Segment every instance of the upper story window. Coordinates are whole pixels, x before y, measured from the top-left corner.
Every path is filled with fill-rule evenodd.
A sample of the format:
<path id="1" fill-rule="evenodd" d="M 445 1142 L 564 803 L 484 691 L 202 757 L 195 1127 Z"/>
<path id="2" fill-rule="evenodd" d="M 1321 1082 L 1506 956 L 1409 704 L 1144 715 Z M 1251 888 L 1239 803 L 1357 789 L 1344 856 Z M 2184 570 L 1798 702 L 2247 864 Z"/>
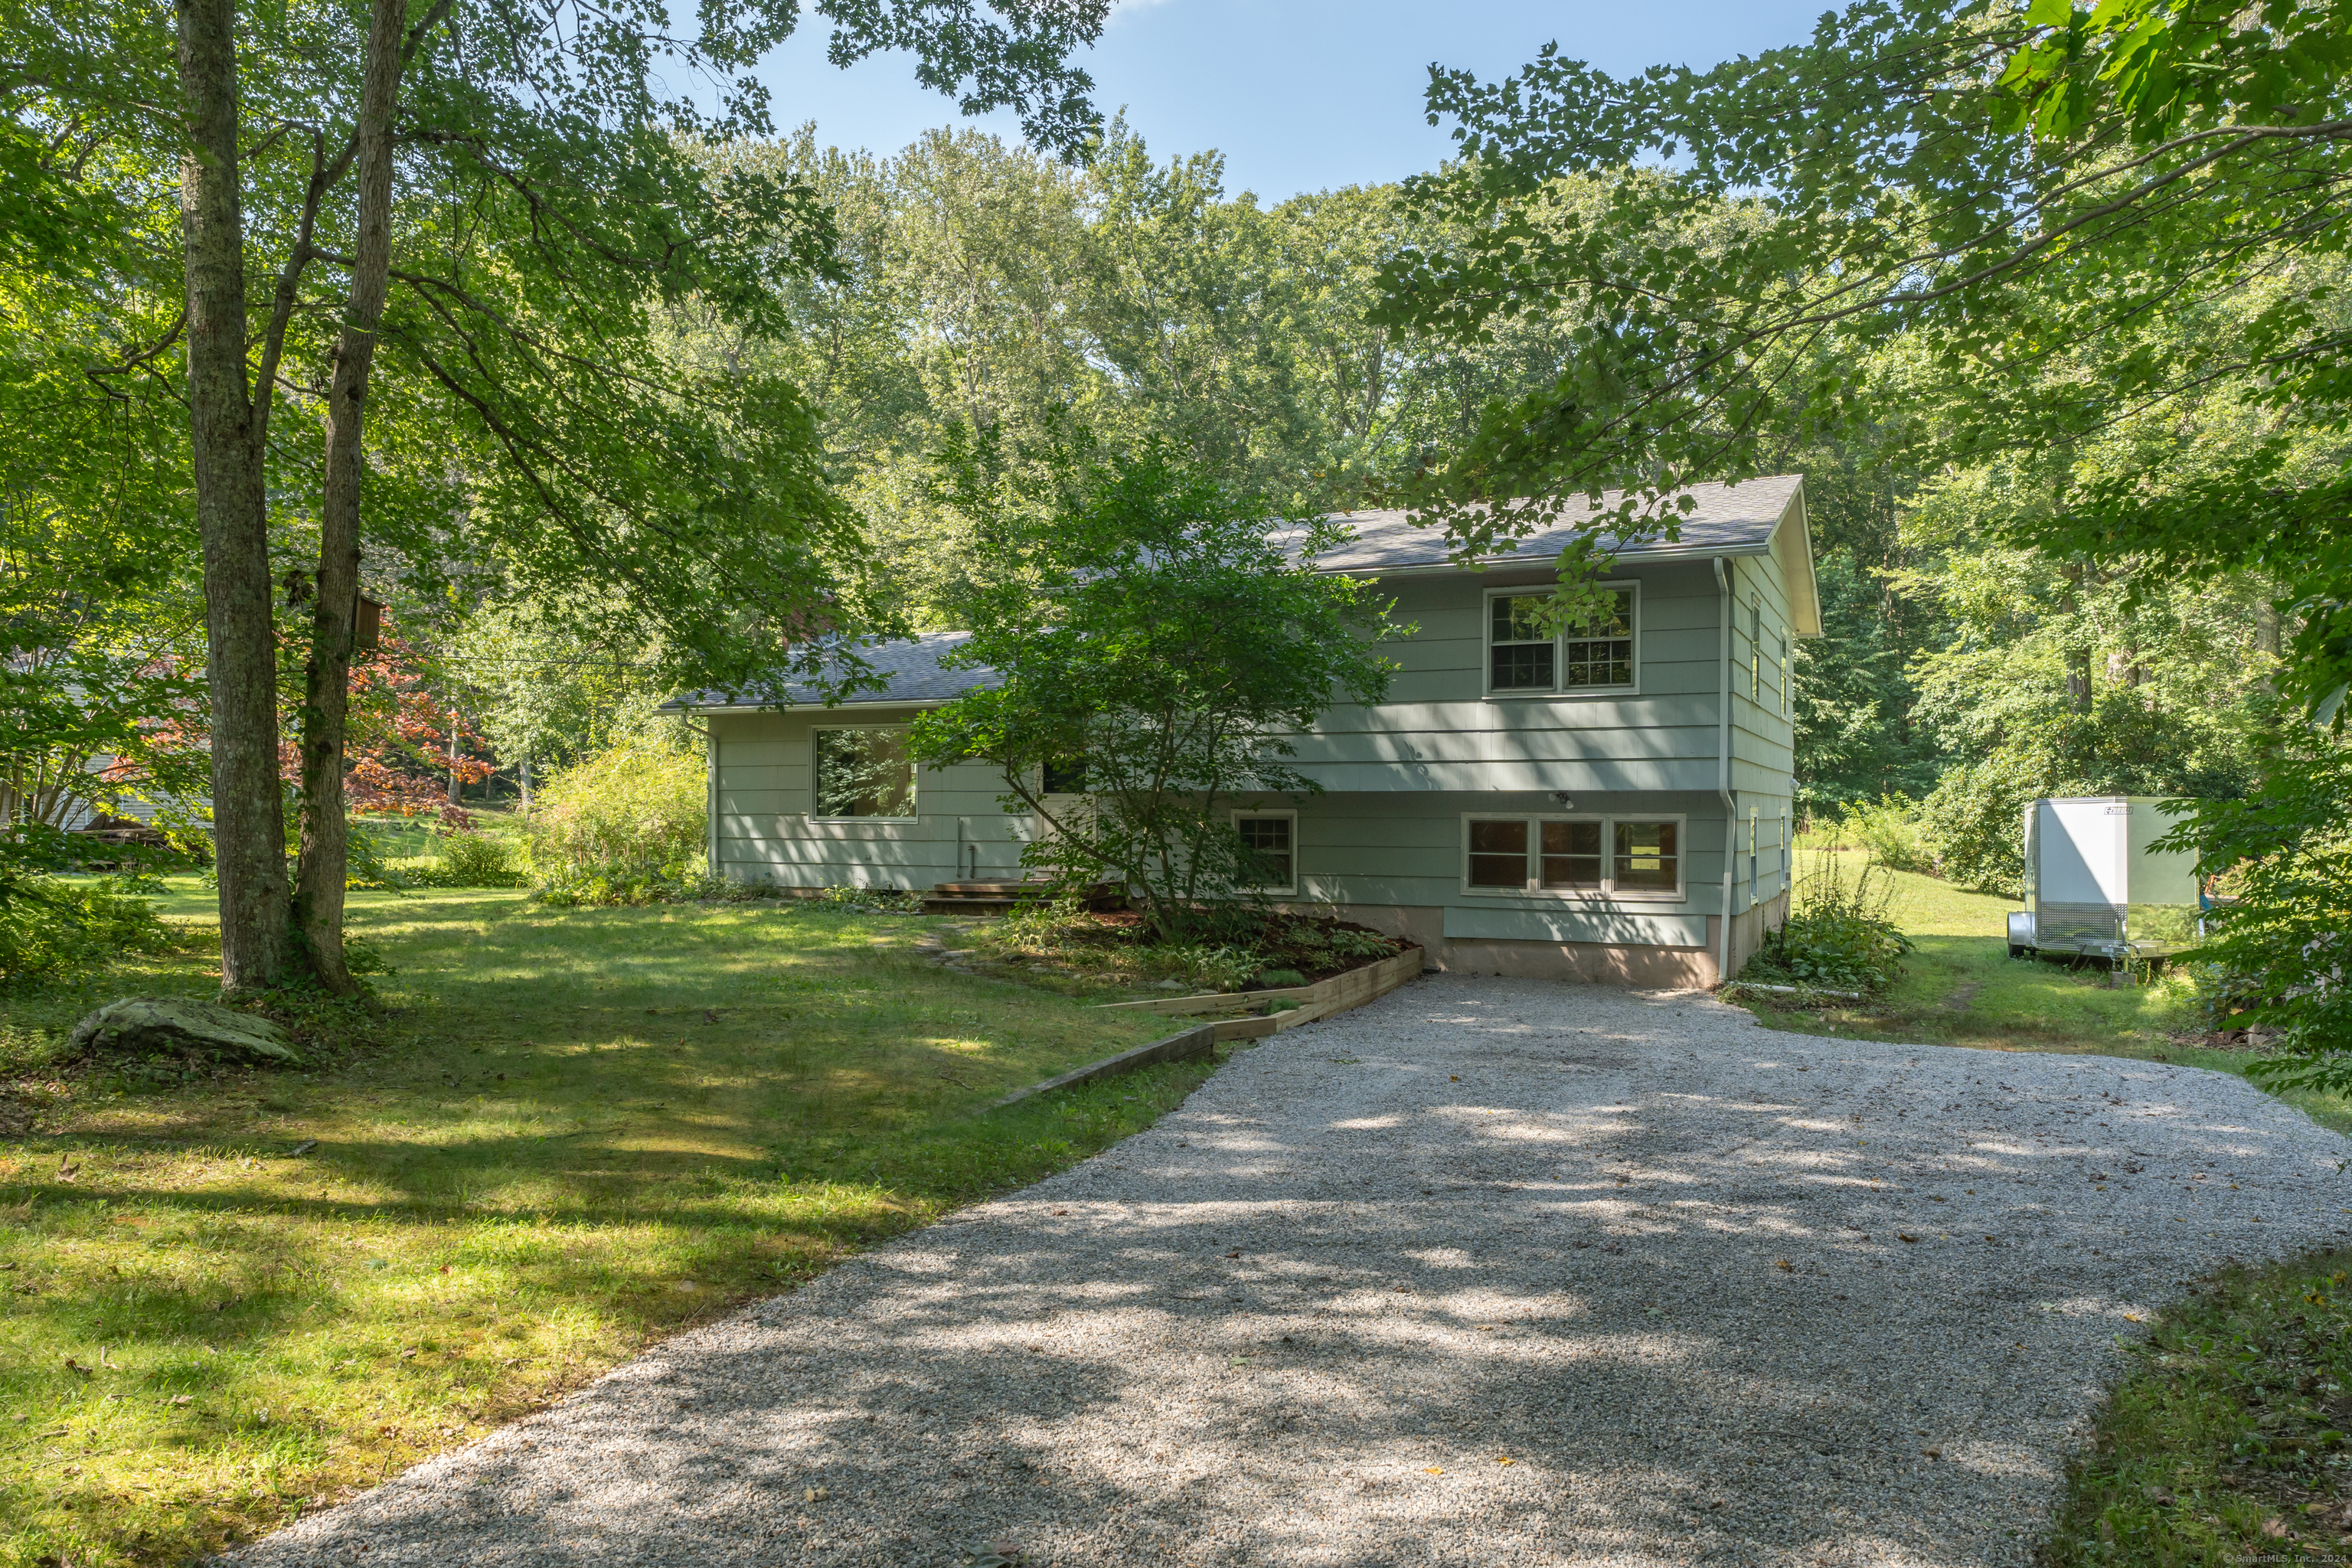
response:
<path id="1" fill-rule="evenodd" d="M 819 728 L 814 732 L 814 816 L 821 819 L 913 819 L 917 816 L 914 769 L 906 749 L 904 730 L 875 728 Z"/>
<path id="2" fill-rule="evenodd" d="M 1609 606 L 1597 621 L 1568 628 L 1559 637 L 1546 634 L 1544 611 L 1551 596 L 1547 593 L 1499 593 L 1489 596 L 1487 619 L 1488 690 L 1496 694 L 1576 693 L 1632 690 L 1636 685 L 1638 593 L 1634 584 L 1603 584 Z"/>

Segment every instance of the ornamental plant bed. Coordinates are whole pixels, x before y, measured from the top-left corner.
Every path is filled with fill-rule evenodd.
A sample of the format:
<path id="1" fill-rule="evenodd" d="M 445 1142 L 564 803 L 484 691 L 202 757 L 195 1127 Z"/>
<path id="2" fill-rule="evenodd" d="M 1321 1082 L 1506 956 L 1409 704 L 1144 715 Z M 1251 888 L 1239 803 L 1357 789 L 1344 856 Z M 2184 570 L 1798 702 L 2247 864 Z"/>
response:
<path id="1" fill-rule="evenodd" d="M 1294 989 L 1395 957 L 1405 943 L 1367 927 L 1329 917 L 1233 911 L 1207 924 L 1209 934 L 1186 944 L 1155 942 L 1147 920 L 1136 911 L 1092 911 L 1063 902 L 972 923 L 964 939 L 983 963 L 1016 973 L 1053 988 L 1100 994 L 1106 986 L 1147 1000 L 1153 992 L 1233 993 Z"/>

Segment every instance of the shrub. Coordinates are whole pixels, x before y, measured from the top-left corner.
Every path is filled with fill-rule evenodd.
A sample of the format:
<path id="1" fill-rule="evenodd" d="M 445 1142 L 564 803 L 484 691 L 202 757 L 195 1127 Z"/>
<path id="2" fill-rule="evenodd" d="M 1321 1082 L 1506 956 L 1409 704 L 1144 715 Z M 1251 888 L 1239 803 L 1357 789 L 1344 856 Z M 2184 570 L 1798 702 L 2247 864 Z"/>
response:
<path id="1" fill-rule="evenodd" d="M 1764 944 L 1741 971 L 1741 981 L 1867 993 L 1883 987 L 1897 975 L 1902 959 L 1915 945 L 1886 916 L 1893 886 L 1875 865 L 1867 864 L 1850 880 L 1836 857 L 1825 852 L 1818 855 L 1812 871 L 1800 880 L 1792 911 L 1780 929 L 1768 934 Z"/>
<path id="2" fill-rule="evenodd" d="M 1161 955 L 1179 965 L 1189 982 L 1205 990 L 1230 992 L 1243 990 L 1259 973 L 1263 959 L 1248 950 L 1231 946 L 1170 946 L 1160 950 Z"/>
<path id="3" fill-rule="evenodd" d="M 1916 804 L 1903 795 L 1882 795 L 1875 805 L 1860 799 L 1843 805 L 1834 836 L 1841 846 L 1864 850 L 1878 864 L 1895 870 L 1932 874 L 1937 861 Z"/>
<path id="4" fill-rule="evenodd" d="M 2030 768 L 1998 759 L 1948 771 L 1922 804 L 1928 837 L 1946 878 L 1972 889 L 2011 899 L 2022 897 L 2023 808 L 2039 795 L 2092 792 L 2048 785 Z"/>
<path id="5" fill-rule="evenodd" d="M 498 887 L 515 885 L 520 879 L 512 847 L 506 841 L 476 831 L 455 835 L 443 842 L 439 860 L 453 886 Z"/>
<path id="6" fill-rule="evenodd" d="M 556 904 L 648 902 L 694 895 L 689 889 L 698 887 L 707 822 L 706 775 L 703 763 L 692 755 L 641 744 L 621 746 L 551 777 L 530 825 L 530 858 L 541 900 Z"/>
<path id="7" fill-rule="evenodd" d="M 145 900 L 131 895 L 140 883 L 130 879 L 109 879 L 90 886 L 75 886 L 23 868 L 0 868 L 0 987 L 39 985 L 104 967 L 111 957 L 125 952 L 154 954 L 170 951 L 173 937 Z"/>
<path id="8" fill-rule="evenodd" d="M 1257 977 L 1261 988 L 1284 988 L 1302 986 L 1307 984 L 1306 976 L 1296 970 L 1285 969 L 1269 969 Z"/>

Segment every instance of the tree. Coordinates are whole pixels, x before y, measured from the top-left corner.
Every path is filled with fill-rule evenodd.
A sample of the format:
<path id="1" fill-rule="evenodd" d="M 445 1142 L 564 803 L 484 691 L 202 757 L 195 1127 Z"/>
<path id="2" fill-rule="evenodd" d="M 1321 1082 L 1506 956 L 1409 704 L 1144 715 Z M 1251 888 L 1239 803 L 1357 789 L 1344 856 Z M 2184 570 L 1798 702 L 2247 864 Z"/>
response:
<path id="1" fill-rule="evenodd" d="M 2250 1068 L 2251 1074 L 2273 1085 L 2343 1093 L 2352 1080 L 2352 747 L 2317 726 L 2293 725 L 2278 732 L 2275 753 L 2265 759 L 2270 787 L 2246 799 L 2206 802 L 2163 842 L 2164 847 L 2197 850 L 2200 876 L 2214 878 L 2233 896 L 2207 912 L 2211 939 L 2200 954 L 2223 975 L 2224 1003 L 2243 1010 L 2242 1021 L 2271 1030 L 2273 1051 Z"/>
<path id="2" fill-rule="evenodd" d="M 215 827 L 222 890 L 225 981 L 232 989 L 275 984 L 292 960 L 278 798 L 270 490 L 272 408 L 287 388 L 324 406 L 320 558 L 300 586 L 313 645 L 306 700 L 301 959 L 325 982 L 340 984 L 341 727 L 372 377 L 395 338 L 470 424 L 476 458 L 520 469 L 526 506 L 508 509 L 495 554 L 636 587 L 679 631 L 684 574 L 655 572 L 655 556 L 752 530 L 771 538 L 734 576 L 809 600 L 824 572 L 778 568 L 835 522 L 829 500 L 802 476 L 811 422 L 785 388 L 743 382 L 717 401 L 646 372 L 626 331 L 647 302 L 702 292 L 759 322 L 761 300 L 746 280 L 822 264 L 827 229 L 802 192 L 754 181 L 707 186 L 675 136 L 763 129 L 766 100 L 748 68 L 794 25 L 796 5 L 707 6 L 692 38 L 673 37 L 659 9 L 625 9 L 588 28 L 499 0 L 239 10 L 233 0 L 189 0 L 177 10 L 176 50 L 143 14 L 96 5 L 0 16 L 12 168 L 24 153 L 42 177 L 24 203 L 42 253 L 63 254 L 78 183 L 69 171 L 91 124 L 181 162 L 183 329 L 198 526 L 205 558 Z M 1040 144 L 1074 149 L 1095 122 L 1067 51 L 1100 30 L 1103 0 L 1049 7 L 822 0 L 840 64 L 885 47 L 914 50 L 919 78 L 974 111 L 1011 105 Z M 726 679 L 779 664 L 780 641 L 707 627 L 701 642 L 724 645 Z M 714 113 L 664 97 L 653 73 L 663 58 L 716 85 Z M 688 539 L 632 540 L 649 519 L 622 510 L 652 498 L 657 521 L 715 518 Z M 579 442 L 602 396 L 625 403 L 604 442 Z M 383 315 L 388 290 L 406 287 L 414 315 Z M 747 483 L 779 497 L 763 510 L 742 503 Z M 26 132 L 57 131 L 46 159 Z"/>
<path id="3" fill-rule="evenodd" d="M 1003 775 L 1008 808 L 1029 812 L 1045 830 L 1024 849 L 1024 864 L 1050 868 L 1067 885 L 1108 879 L 1140 896 L 1160 937 L 1182 941 L 1201 928 L 1203 904 L 1227 899 L 1253 882 L 1253 855 L 1229 823 L 1237 794 L 1317 794 L 1319 786 L 1290 765 L 1290 741 L 1334 702 L 1379 700 L 1391 675 L 1379 644 L 1406 632 L 1355 579 L 1318 573 L 1314 559 L 1346 536 L 1326 519 L 1284 519 L 1258 499 L 1236 495 L 1157 444 L 1088 471 L 1074 505 L 1031 512 L 1002 487 L 982 488 L 970 461 L 949 455 L 952 499 L 981 519 L 977 536 L 993 563 L 957 605 L 972 636 L 951 658 L 958 665 L 992 668 L 1000 678 L 916 719 L 909 749 L 930 766 L 983 761 Z"/>
<path id="4" fill-rule="evenodd" d="M 1922 469 L 2002 452 L 2063 449 L 2130 414 L 2228 378 L 2249 404 L 2313 428 L 2335 427 L 2352 403 L 2345 321 L 2325 308 L 2346 241 L 2341 194 L 2352 170 L 2352 11 L 2344 1 L 2110 0 L 2093 8 L 2054 0 L 1874 0 L 1823 18 L 1811 42 L 1700 72 L 1662 68 L 1622 80 L 1548 50 L 1511 81 L 1488 85 L 1460 72 L 1433 73 L 1429 109 L 1458 119 L 1463 159 L 1407 186 L 1415 209 L 1444 221 L 1444 243 L 1402 252 L 1387 271 L 1384 319 L 1468 341 L 1522 313 L 1575 301 L 1587 312 L 1570 366 L 1550 389 L 1492 415 L 1426 481 L 1420 499 L 1459 529 L 1483 527 L 1472 502 L 1512 498 L 1495 525 L 1515 532 L 1571 497 L 1622 481 L 1642 500 L 1696 478 L 1743 477 L 1791 426 L 1832 435 L 1884 415 L 1852 367 L 1899 338 L 1914 346 L 1917 388 L 1937 406 L 1911 458 Z M 2352 546 L 2337 523 L 2352 493 L 2343 477 L 2298 483 L 2274 447 L 2254 445 L 2227 471 L 2152 500 L 2128 472 L 2078 485 L 2021 541 L 2095 556 L 2125 550 L 2179 569 L 2261 570 L 2282 581 L 2303 619 L 2288 678 L 2318 702 L 2352 675 Z M 2252 291 L 2264 299 L 2226 338 L 2152 342 L 2145 325 Z M 2043 374 L 2055 355 L 2100 362 L 2095 377 L 2058 384 Z"/>

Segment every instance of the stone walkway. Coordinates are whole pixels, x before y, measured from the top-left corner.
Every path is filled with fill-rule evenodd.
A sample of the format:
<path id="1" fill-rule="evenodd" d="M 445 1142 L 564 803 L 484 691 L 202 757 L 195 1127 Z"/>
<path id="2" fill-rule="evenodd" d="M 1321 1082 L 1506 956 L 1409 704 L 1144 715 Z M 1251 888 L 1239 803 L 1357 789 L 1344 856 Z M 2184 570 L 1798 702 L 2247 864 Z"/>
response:
<path id="1" fill-rule="evenodd" d="M 550 1411 L 238 1553 L 247 1564 L 964 1564 L 984 1552 L 1045 1568 L 1155 1565 L 2024 1563 L 2057 1489 L 2063 1454 L 2121 1363 L 2115 1345 L 2192 1275 L 2336 1239 L 2351 1228 L 2343 1140 L 2228 1076 L 2116 1060 L 1876 1045 L 1772 1033 L 1706 998 L 1443 977 L 1244 1052 L 1157 1128 L 1049 1181 L 845 1264 L 814 1285 L 663 1346 Z"/>

